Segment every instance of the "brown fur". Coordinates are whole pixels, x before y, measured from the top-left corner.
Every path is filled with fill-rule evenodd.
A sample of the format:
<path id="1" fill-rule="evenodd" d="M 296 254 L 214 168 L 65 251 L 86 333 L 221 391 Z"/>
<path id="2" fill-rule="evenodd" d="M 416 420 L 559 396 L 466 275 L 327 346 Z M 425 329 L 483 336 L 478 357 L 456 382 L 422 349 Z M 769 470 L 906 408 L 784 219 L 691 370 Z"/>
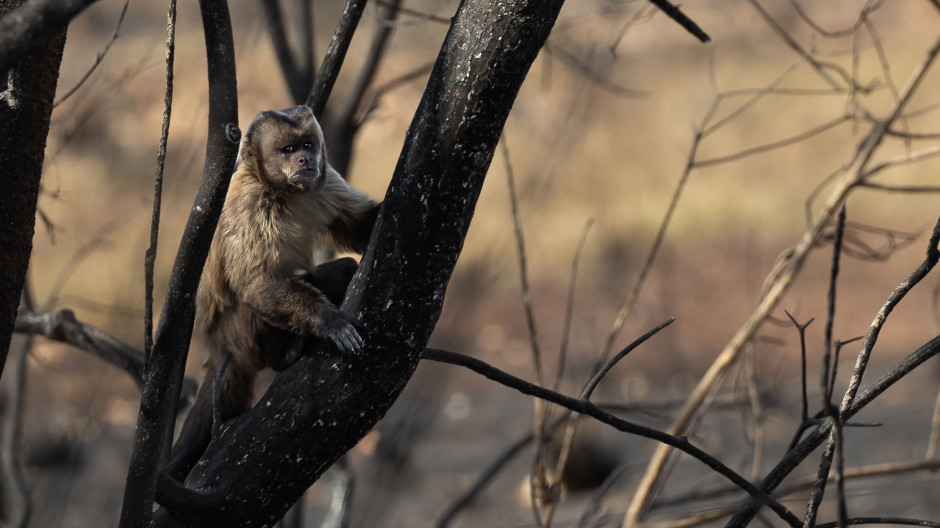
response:
<path id="1" fill-rule="evenodd" d="M 213 409 L 213 380 L 227 353 L 232 355 L 222 373 L 216 411 L 223 422 L 250 409 L 255 377 L 267 365 L 279 370 L 295 362 L 301 350 L 300 336 L 314 336 L 331 340 L 344 352 L 359 353 L 362 342 L 351 320 L 337 308 L 358 265 L 349 257 L 314 267 L 313 248 L 323 243 L 362 253 L 366 247 L 379 205 L 347 184 L 327 163 L 322 133 L 310 109 L 303 105 L 286 110 L 262 112 L 257 116 L 242 141 L 235 170 L 197 292 L 197 327 L 202 331 L 209 350 L 205 379 L 180 435 L 166 472 L 173 478 L 182 481 L 205 450 L 211 436 Z"/>

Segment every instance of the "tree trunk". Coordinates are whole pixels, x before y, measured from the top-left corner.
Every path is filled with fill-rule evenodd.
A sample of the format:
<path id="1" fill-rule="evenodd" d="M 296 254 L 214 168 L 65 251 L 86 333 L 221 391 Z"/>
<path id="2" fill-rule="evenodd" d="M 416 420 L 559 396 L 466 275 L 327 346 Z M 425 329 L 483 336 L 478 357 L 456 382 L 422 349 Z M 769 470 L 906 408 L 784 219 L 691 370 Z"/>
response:
<path id="1" fill-rule="evenodd" d="M 7 72 L 0 72 L 0 172 L 0 267 L 0 276 L 4 279 L 0 291 L 0 375 L 5 364 L 31 252 L 44 153 L 65 39 L 65 30 L 61 30 L 54 38 L 36 47 Z M 0 16 L 4 16 L 24 2 L 20 0 L 0 0 Z"/>

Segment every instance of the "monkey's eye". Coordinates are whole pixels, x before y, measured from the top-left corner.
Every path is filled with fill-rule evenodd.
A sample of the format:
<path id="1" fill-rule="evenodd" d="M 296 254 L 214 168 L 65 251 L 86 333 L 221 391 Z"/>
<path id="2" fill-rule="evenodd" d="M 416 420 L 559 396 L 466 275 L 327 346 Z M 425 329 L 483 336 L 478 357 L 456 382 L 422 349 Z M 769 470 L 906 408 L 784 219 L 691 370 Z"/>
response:
<path id="1" fill-rule="evenodd" d="M 303 144 L 303 148 L 306 149 L 312 149 L 313 145 L 312 142 L 306 142 Z"/>
<path id="2" fill-rule="evenodd" d="M 280 150 L 284 153 L 287 154 L 293 153 L 296 149 L 297 148 L 293 145 L 288 145 L 284 147 Z"/>

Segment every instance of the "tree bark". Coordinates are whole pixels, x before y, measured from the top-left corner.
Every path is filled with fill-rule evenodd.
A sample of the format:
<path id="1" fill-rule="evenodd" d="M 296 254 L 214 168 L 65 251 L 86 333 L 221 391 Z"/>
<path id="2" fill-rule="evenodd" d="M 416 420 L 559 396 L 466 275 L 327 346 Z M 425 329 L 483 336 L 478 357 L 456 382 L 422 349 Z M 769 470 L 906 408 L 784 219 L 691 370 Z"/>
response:
<path id="1" fill-rule="evenodd" d="M 0 275 L 3 279 L 3 285 L 0 289 L 0 375 L 5 364 L 31 252 L 37 205 L 46 141 L 65 40 L 64 28 L 43 44 L 34 47 L 12 68 L 0 74 L 0 147 L 0 249 Z M 4 16 L 24 2 L 19 0 L 0 0 L 0 16 Z"/>
<path id="2" fill-rule="evenodd" d="M 553 26 L 563 0 L 465 0 L 459 7 L 409 131 L 370 244 L 342 308 L 362 322 L 366 349 L 360 357 L 340 356 L 333 347 L 312 339 L 303 358 L 278 376 L 254 410 L 226 423 L 188 479 L 187 486 L 200 491 L 208 504 L 224 499 L 225 508 L 176 512 L 176 522 L 166 514 L 158 518 L 157 526 L 266 526 L 282 516 L 309 485 L 371 429 L 393 403 L 412 374 L 441 312 L 446 286 L 461 249 L 485 177 L 504 124 L 530 66 Z"/>

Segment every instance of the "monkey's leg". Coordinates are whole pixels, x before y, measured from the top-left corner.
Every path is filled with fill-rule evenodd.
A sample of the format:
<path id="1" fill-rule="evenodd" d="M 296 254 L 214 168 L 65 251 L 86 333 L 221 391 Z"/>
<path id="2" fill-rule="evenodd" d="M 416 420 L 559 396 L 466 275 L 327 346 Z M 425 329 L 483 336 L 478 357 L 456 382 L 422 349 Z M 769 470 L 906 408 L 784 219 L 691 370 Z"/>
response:
<path id="1" fill-rule="evenodd" d="M 246 412 L 251 406 L 253 395 L 253 384 L 256 371 L 250 372 L 236 361 L 227 365 L 218 384 L 218 398 L 213 398 L 216 391 L 216 368 L 207 368 L 205 379 L 201 385 L 192 408 L 184 422 L 180 435 L 173 449 L 170 460 L 164 469 L 170 477 L 182 482 L 205 451 L 212 437 L 214 417 L 216 414 L 223 422 Z M 210 367 L 216 362 L 210 360 Z M 217 399 L 217 405 L 212 404 Z"/>
<path id="2" fill-rule="evenodd" d="M 312 274 L 307 274 L 304 278 L 319 290 L 334 304 L 338 306 L 342 304 L 347 288 L 358 268 L 358 264 L 353 258 L 345 257 L 316 266 Z"/>
<path id="3" fill-rule="evenodd" d="M 223 420 L 222 415 L 222 409 L 221 399 L 222 387 L 224 380 L 224 376 L 227 369 L 228 365 L 232 358 L 232 353 L 227 350 L 213 378 L 212 408 L 213 414 L 212 437 L 217 436 Z"/>
<path id="4" fill-rule="evenodd" d="M 299 271 L 295 274 L 296 278 L 316 288 L 333 304 L 337 306 L 341 304 L 345 295 L 348 285 L 358 268 L 358 264 L 353 258 L 346 257 L 318 265 L 313 271 Z M 266 364 L 276 371 L 280 371 L 292 365 L 303 353 L 308 336 L 299 335 L 268 325 L 264 330 L 260 339 L 259 345 Z"/>

